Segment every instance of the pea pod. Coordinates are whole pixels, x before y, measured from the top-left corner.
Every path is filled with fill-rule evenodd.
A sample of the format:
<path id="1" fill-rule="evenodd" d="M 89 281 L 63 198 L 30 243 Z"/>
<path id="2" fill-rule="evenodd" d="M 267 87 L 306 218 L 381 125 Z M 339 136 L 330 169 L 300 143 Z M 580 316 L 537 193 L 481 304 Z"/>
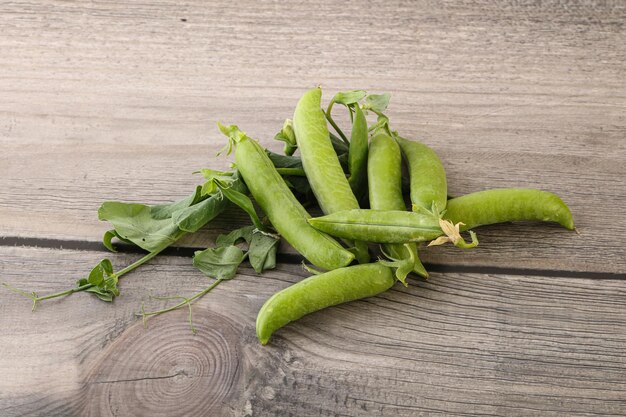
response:
<path id="1" fill-rule="evenodd" d="M 328 213 L 359 208 L 359 204 L 354 196 L 331 143 L 325 115 L 321 108 L 321 91 L 319 87 L 307 91 L 298 102 L 294 114 L 293 121 L 296 138 L 301 157 L 302 164 L 314 194 L 323 212 Z M 369 258 L 366 245 L 361 242 L 356 242 L 356 251 L 359 262 L 367 262 Z"/>
<path id="2" fill-rule="evenodd" d="M 387 132 L 379 129 L 372 138 L 369 150 L 367 169 L 370 207 L 376 210 L 407 210 L 402 194 L 401 181 L 401 154 L 399 146 Z M 406 260 L 413 258 L 414 264 L 412 268 L 413 272 L 424 277 L 428 277 L 428 273 L 417 256 L 417 245 L 409 242 L 408 247 L 400 243 L 398 244 L 384 244 L 382 248 L 384 253 L 393 259 Z M 405 276 L 397 276 L 404 283 Z M 398 268 L 396 274 L 402 270 Z"/>
<path id="3" fill-rule="evenodd" d="M 378 243 L 397 243 L 429 241 L 435 239 L 443 234 L 440 226 L 438 217 L 422 213 L 394 210 L 355 209 L 336 212 L 328 215 L 308 219 L 309 224 L 317 229 L 336 237 L 357 240 L 366 240 Z"/>
<path id="4" fill-rule="evenodd" d="M 442 219 L 429 213 L 386 210 L 356 209 L 337 212 L 329 215 L 308 219 L 309 224 L 317 229 L 336 237 L 358 240 L 363 240 L 367 239 L 372 242 L 381 243 L 399 243 L 428 241 L 438 239 L 430 244 L 442 244 L 449 241 L 459 248 L 472 248 L 478 244 L 475 233 L 470 231 L 472 242 L 467 244 L 459 235 L 459 225 L 453 225 L 450 221 Z"/>
<path id="5" fill-rule="evenodd" d="M 354 106 L 354 113 L 349 150 L 349 169 L 350 175 L 349 180 L 349 184 L 354 194 L 358 200 L 363 200 L 367 191 L 367 184 L 368 176 L 367 172 L 368 156 L 368 130 L 367 121 L 363 111 L 362 111 L 358 104 Z"/>
<path id="6" fill-rule="evenodd" d="M 273 333 L 289 323 L 309 314 L 324 308 L 355 300 L 373 296 L 383 292 L 392 287 L 395 281 L 391 269 L 379 263 L 352 266 L 335 270 L 307 278 L 275 294 L 264 303 L 257 316 L 256 325 L 257 337 L 264 346 Z"/>
<path id="7" fill-rule="evenodd" d="M 477 192 L 451 199 L 447 203 L 447 209 L 443 217 L 453 222 L 464 222 L 460 230 L 467 230 L 478 226 L 511 221 L 538 221 L 555 222 L 570 230 L 574 230 L 574 222 L 571 212 L 566 204 L 557 196 L 549 192 L 534 189 L 512 188 L 510 189 L 496 189 Z"/>
<path id="8" fill-rule="evenodd" d="M 447 196 L 447 184 L 445 171 L 440 159 L 432 149 L 422 143 L 405 139 L 399 136 L 395 137 L 400 146 L 408 164 L 410 180 L 410 197 L 414 207 L 428 210 L 432 210 L 434 205 L 436 208 L 434 214 L 438 214 L 446 208 Z"/>
<path id="9" fill-rule="evenodd" d="M 248 137 L 235 126 L 224 127 L 220 124 L 220 128 L 236 145 L 235 158 L 236 164 L 249 190 L 260 207 L 267 215 L 275 229 L 301 254 L 312 263 L 318 267 L 330 270 L 348 265 L 354 258 L 353 254 L 341 247 L 341 245 L 329 236 L 314 229 L 308 225 L 307 220 L 310 216 L 304 208 L 295 197 L 279 174 L 263 148 L 254 140 Z"/>

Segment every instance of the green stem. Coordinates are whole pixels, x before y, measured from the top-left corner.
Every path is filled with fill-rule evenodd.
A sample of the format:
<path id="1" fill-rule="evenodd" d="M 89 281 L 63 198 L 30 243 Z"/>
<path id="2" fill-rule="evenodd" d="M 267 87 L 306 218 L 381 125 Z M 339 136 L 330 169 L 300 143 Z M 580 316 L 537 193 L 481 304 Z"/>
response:
<path id="1" fill-rule="evenodd" d="M 127 273 L 131 271 L 150 260 L 163 251 L 166 247 L 157 250 L 149 253 L 135 262 L 131 264 L 114 274 L 118 278 Z"/>
<path id="2" fill-rule="evenodd" d="M 475 232 L 471 231 L 470 230 L 471 243 L 467 243 L 464 239 L 460 239 L 456 242 L 453 244 L 457 247 L 463 249 L 468 249 L 476 247 L 479 243 Z"/>
<path id="3" fill-rule="evenodd" d="M 78 287 L 77 287 L 64 291 L 47 295 L 41 297 L 37 296 L 33 298 L 33 302 L 36 303 L 45 300 L 64 296 L 72 294 L 76 292 L 78 292 L 86 290 L 94 286 L 93 284 L 85 284 L 85 285 Z"/>
<path id="4" fill-rule="evenodd" d="M 185 300 L 171 307 L 161 310 L 150 312 L 145 312 L 142 304 L 142 309 L 141 313 L 136 315 L 141 316 L 143 320 L 145 326 L 147 317 L 160 315 L 172 311 L 177 310 L 185 306 L 185 305 L 189 306 L 189 322 L 192 330 L 195 334 L 195 328 L 193 327 L 192 318 L 191 304 L 196 300 L 200 298 L 205 295 L 223 281 L 223 279 L 218 279 L 209 286 L 203 290 L 199 292 L 190 298 L 180 297 L 165 297 L 162 299 L 173 298 L 181 298 Z"/>
<path id="5" fill-rule="evenodd" d="M 92 284 L 86 284 L 84 285 L 67 290 L 43 296 L 38 296 L 34 293 L 32 296 L 28 295 L 33 301 L 33 311 L 37 303 L 44 300 L 56 298 L 65 296 L 70 295 L 74 293 L 84 291 L 95 286 Z M 143 257 L 131 264 L 114 274 L 114 276 L 118 278 L 131 271 L 153 258 L 165 249 L 165 246 L 164 248 L 148 253 Z"/>
<path id="6" fill-rule="evenodd" d="M 325 114 L 326 118 L 331 125 L 340 136 L 344 142 L 349 146 L 349 142 L 347 138 L 340 128 L 338 126 L 333 119 L 331 115 L 332 108 L 334 104 L 334 100 L 331 100 L 331 101 L 328 106 L 327 110 Z"/>

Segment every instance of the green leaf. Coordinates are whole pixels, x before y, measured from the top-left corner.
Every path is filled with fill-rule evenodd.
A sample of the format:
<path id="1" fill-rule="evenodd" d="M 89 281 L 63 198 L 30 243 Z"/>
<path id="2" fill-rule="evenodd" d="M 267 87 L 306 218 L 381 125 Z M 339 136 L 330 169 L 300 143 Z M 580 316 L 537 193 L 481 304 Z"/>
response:
<path id="1" fill-rule="evenodd" d="M 367 96 L 365 101 L 364 108 L 365 109 L 371 110 L 376 113 L 383 113 L 388 107 L 391 96 L 388 92 L 380 95 L 371 94 Z"/>
<path id="2" fill-rule="evenodd" d="M 103 242 L 104 246 L 112 252 L 117 252 L 117 250 L 113 244 L 112 243 L 112 239 L 115 237 L 119 237 L 115 231 L 114 229 L 113 229 L 106 232 L 105 233 L 103 237 Z"/>
<path id="3" fill-rule="evenodd" d="M 226 246 L 224 247 L 210 248 L 203 251 L 196 251 L 193 260 L 193 265 L 206 275 L 213 278 L 220 279 L 230 279 L 235 276 L 239 265 L 242 263 L 246 256 L 242 250 L 235 246 Z"/>
<path id="4" fill-rule="evenodd" d="M 88 283 L 95 286 L 99 286 L 103 284 L 105 279 L 109 277 L 113 274 L 113 269 L 111 261 L 109 259 L 105 259 L 101 261 L 93 268 L 88 277 Z"/>
<path id="5" fill-rule="evenodd" d="M 218 197 L 213 196 L 207 199 L 201 195 L 202 188 L 198 186 L 190 196 L 171 203 L 152 206 L 140 204 L 116 202 L 112 201 L 103 203 L 98 211 L 99 220 L 109 221 L 113 225 L 114 229 L 104 234 L 103 242 L 106 247 L 115 249 L 111 241 L 113 237 L 132 243 L 150 252 L 159 251 L 173 243 L 187 231 L 196 231 L 222 211 L 226 206 L 218 201 Z M 242 182 L 236 176 L 232 181 Z"/>
<path id="6" fill-rule="evenodd" d="M 349 91 L 341 92 L 336 93 L 332 100 L 336 103 L 345 105 L 349 105 L 357 103 L 361 100 L 367 95 L 366 91 L 362 90 L 353 90 Z"/>
<path id="7" fill-rule="evenodd" d="M 141 204 L 131 204 L 111 201 L 103 203 L 98 211 L 99 219 L 108 221 L 113 225 L 118 236 L 133 243 L 138 246 L 150 252 L 156 251 L 170 245 L 180 237 L 180 232 L 178 226 L 173 222 L 171 218 L 158 218 L 153 215 L 151 207 Z M 165 209 L 161 209 L 159 215 L 165 213 Z"/>
<path id="8" fill-rule="evenodd" d="M 226 235 L 219 235 L 216 240 L 216 244 L 218 247 L 222 247 L 240 244 L 242 240 L 249 244 L 251 243 L 253 231 L 257 228 L 253 225 L 249 225 L 235 230 Z"/>
<path id="9" fill-rule="evenodd" d="M 232 177 L 233 175 L 233 171 L 223 171 L 215 170 L 207 168 L 204 168 L 200 170 L 193 173 L 198 173 L 202 174 L 205 179 L 210 180 L 215 178 L 220 179 L 227 179 Z"/>
<path id="10" fill-rule="evenodd" d="M 349 147 L 350 146 L 340 138 L 335 135 L 331 133 L 329 133 L 330 140 L 333 147 L 338 156 L 340 157 L 345 154 L 347 155 Z"/>
<path id="11" fill-rule="evenodd" d="M 222 195 L 212 195 L 211 197 L 196 204 L 173 213 L 172 220 L 177 227 L 182 231 L 193 233 L 201 228 L 220 214 L 228 206 L 228 201 L 224 199 Z"/>
<path id="12" fill-rule="evenodd" d="M 261 230 L 265 230 L 266 228 L 262 223 L 257 214 L 253 204 L 250 198 L 246 195 L 238 191 L 231 187 L 225 187 L 218 183 L 218 186 L 226 198 L 246 212 L 250 217 L 252 221 L 257 228 Z"/>
<path id="13" fill-rule="evenodd" d="M 86 285 L 92 285 L 92 287 L 83 290 L 94 294 L 103 301 L 111 302 L 120 293 L 117 287 L 118 277 L 113 271 L 112 265 L 110 259 L 102 259 L 92 270 L 87 278 L 80 279 L 77 283 L 77 288 Z"/>
<path id="14" fill-rule="evenodd" d="M 171 203 L 150 206 L 150 213 L 152 218 L 159 220 L 166 219 L 172 216 L 173 213 L 180 210 L 193 205 L 204 199 L 201 193 L 201 187 L 197 186 L 194 191 L 191 195 L 175 202 Z"/>
<path id="15" fill-rule="evenodd" d="M 402 282 L 404 286 L 408 286 L 406 281 L 406 277 L 413 269 L 415 261 L 407 258 L 408 259 L 402 259 L 391 261 L 380 260 L 379 262 L 384 265 L 388 267 L 395 268 L 395 275 L 398 280 Z"/>
<path id="16" fill-rule="evenodd" d="M 249 244 L 248 256 L 251 265 L 257 273 L 261 273 L 265 270 L 270 269 L 274 269 L 276 265 L 276 252 L 280 241 L 279 237 L 256 230 L 252 234 L 251 240 Z"/>
<path id="17" fill-rule="evenodd" d="M 211 195 L 216 193 L 218 189 L 216 181 L 220 181 L 224 183 L 230 183 L 236 180 L 236 176 L 235 176 L 233 171 L 220 171 L 204 168 L 199 171 L 204 177 L 207 181 L 201 186 L 200 194 L 203 196 Z"/>
<path id="18" fill-rule="evenodd" d="M 298 168 L 302 169 L 303 167 L 302 162 L 300 157 L 285 155 L 278 154 L 266 149 L 265 151 L 268 156 L 276 168 Z"/>

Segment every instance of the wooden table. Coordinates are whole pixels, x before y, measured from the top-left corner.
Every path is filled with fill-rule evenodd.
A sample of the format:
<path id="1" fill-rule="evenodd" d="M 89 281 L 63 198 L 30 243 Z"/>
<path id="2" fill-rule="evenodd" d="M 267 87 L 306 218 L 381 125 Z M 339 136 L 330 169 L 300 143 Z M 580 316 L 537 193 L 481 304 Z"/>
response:
<path id="1" fill-rule="evenodd" d="M 445 162 L 452 196 L 493 187 L 538 187 L 558 193 L 571 206 L 580 235 L 549 225 L 504 225 L 479 229 L 480 246 L 471 252 L 442 247 L 422 251 L 432 275 L 428 281 L 412 279 L 408 288 L 399 285 L 377 297 L 336 307 L 307 317 L 277 333 L 265 348 L 255 340 L 255 316 L 264 299 L 308 275 L 298 264 L 283 263 L 261 277 L 248 267 L 193 306 L 196 336 L 189 331 L 186 309 L 150 320 L 146 329 L 136 315 L 141 305 L 161 309 L 169 302 L 150 299 L 150 295 L 194 294 L 209 282 L 192 265 L 188 249 L 161 256 L 121 280 L 121 295 L 111 306 L 85 293 L 41 304 L 33 314 L 27 298 L 0 289 L 0 416 L 226 416 L 607 415 L 626 414 L 626 133 L 626 11 L 623 1 L 484 1 L 262 2 L 246 1 L 72 2 L 68 1 L 0 2 L 0 281 L 42 293 L 66 289 L 106 256 L 119 268 L 140 257 L 137 252 L 107 253 L 99 241 L 108 224 L 97 221 L 97 208 L 103 200 L 161 203 L 185 196 L 199 180 L 190 173 L 205 166 L 226 168 L 230 159 L 213 155 L 226 142 L 216 128 L 216 121 L 234 122 L 274 151 L 282 146 L 271 139 L 306 88 L 322 84 L 326 102 L 335 91 L 358 88 L 393 94 L 390 116 L 396 129 L 433 147 Z M 188 248 L 205 248 L 215 235 L 247 219 L 234 211 L 179 245 Z"/>

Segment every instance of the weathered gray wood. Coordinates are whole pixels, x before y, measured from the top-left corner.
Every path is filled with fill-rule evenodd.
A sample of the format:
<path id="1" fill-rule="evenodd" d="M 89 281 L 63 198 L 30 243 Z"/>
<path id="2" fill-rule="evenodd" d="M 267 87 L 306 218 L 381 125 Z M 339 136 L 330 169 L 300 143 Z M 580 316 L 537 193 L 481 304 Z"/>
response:
<path id="1" fill-rule="evenodd" d="M 472 274 L 434 274 L 428 282 L 413 280 L 408 288 L 398 285 L 384 295 L 315 313 L 279 331 L 268 346 L 262 347 L 254 336 L 255 315 L 267 296 L 307 275 L 299 266 L 282 265 L 271 273 L 260 277 L 245 267 L 235 279 L 222 284 L 193 307 L 196 336 L 190 332 L 186 309 L 150 320 L 146 329 L 135 315 L 144 300 L 148 309 L 162 308 L 169 302 L 149 300 L 148 294 L 189 295 L 207 285 L 207 279 L 193 269 L 188 258 L 162 257 L 122 279 L 122 295 L 111 306 L 85 294 L 43 304 L 32 314 L 28 300 L 3 289 L 0 298 L 0 373 L 0 413 L 4 416 L 43 415 L 119 416 L 132 415 L 171 416 L 391 415 L 412 416 L 421 414 L 470 415 L 617 415 L 626 413 L 626 358 L 623 347 L 626 342 L 625 281 Z M 0 251 L 0 277 L 18 286 L 42 292 L 63 290 L 102 256 L 96 252 L 3 247 Z M 116 266 L 132 260 L 131 256 L 115 255 Z"/>
<path id="2" fill-rule="evenodd" d="M 626 206 L 626 159 L 614 159 L 609 156 L 593 158 L 520 154 L 510 155 L 503 151 L 489 153 L 451 149 L 446 147 L 440 153 L 448 168 L 451 193 L 457 195 L 488 188 L 513 186 L 541 188 L 558 193 L 571 206 L 580 236 L 553 225 L 501 225 L 477 230 L 480 241 L 479 247 L 468 252 L 449 247 L 428 248 L 422 252 L 424 261 L 446 264 L 588 271 L 625 272 L 626 226 L 622 220 L 622 206 Z M 23 154 L 10 145 L 12 149 L 5 164 L 0 165 L 0 174 L 5 187 L 0 187 L 0 229 L 5 236 L 38 237 L 98 241 L 110 225 L 97 221 L 97 207 L 105 200 L 158 203 L 183 197 L 202 179 L 191 175 L 192 170 L 205 166 L 225 168 L 230 158 L 213 158 L 217 146 L 171 146 L 143 148 L 131 147 L 120 150 L 110 145 L 56 146 L 37 151 L 39 147 L 29 146 Z M 244 213 L 235 209 L 211 223 L 209 232 L 192 235 L 180 242 L 182 246 L 206 247 L 216 235 L 249 222 Z M 74 160 L 71 164 L 58 168 L 58 160 Z M 496 166 L 495 159 L 505 161 Z"/>
<path id="3" fill-rule="evenodd" d="M 532 186 L 558 192 L 572 208 L 581 236 L 552 227 L 504 226 L 480 230 L 481 246 L 472 252 L 437 247 L 423 252 L 424 260 L 443 264 L 625 273 L 623 210 L 626 201 L 626 31 L 626 9 L 619 1 L 499 2 L 380 1 L 359 3 L 202 2 L 44 2 L 0 2 L 0 235 L 95 242 L 107 226 L 98 222 L 95 209 L 105 198 L 155 203 L 184 196 L 194 183 L 189 172 L 207 165 L 224 168 L 226 161 L 211 158 L 224 141 L 215 128 L 215 121 L 234 122 L 275 150 L 281 147 L 270 140 L 305 88 L 321 83 L 326 93 L 353 88 L 392 92 L 391 118 L 396 130 L 432 145 L 445 161 L 452 195 L 493 187 Z M 135 315 L 144 300 L 149 308 L 162 308 L 167 302 L 148 300 L 148 294 L 192 294 L 208 282 L 182 257 L 160 257 L 122 281 L 122 295 L 112 307 L 83 294 L 48 303 L 32 314 L 27 300 L 0 288 L 0 416 L 69 416 L 180 415 L 234 416 L 381 415 L 626 415 L 625 294 L 624 280 L 451 273 L 433 273 L 431 280 L 310 316 L 279 332 L 268 347 L 261 347 L 254 338 L 254 314 L 269 295 L 306 275 L 298 266 L 284 265 L 260 278 L 248 269 L 195 305 L 196 336 L 190 334 L 185 310 L 155 318 L 145 330 Z M 93 266 L 105 253 L 0 247 L 0 280 L 40 292 L 64 289 Z M 216 222 L 216 232 L 245 219 L 233 212 Z M 180 242 L 194 247 L 208 244 L 206 235 Z M 116 267 L 129 262 L 138 255 L 112 255 Z"/>
<path id="4" fill-rule="evenodd" d="M 625 174 L 626 38 L 622 25 L 626 12 L 619 2 L 571 2 L 531 7 L 523 2 L 507 2 L 496 5 L 469 1 L 445 6 L 436 2 L 380 2 L 366 6 L 327 1 L 316 4 L 314 14 L 306 3 L 285 7 L 272 3 L 241 2 L 186 3 L 130 4 L 110 1 L 105 5 L 81 3 L 5 3 L 0 5 L 3 59 L 0 63 L 0 144 L 0 233 L 4 235 L 96 241 L 106 226 L 97 222 L 95 208 L 105 199 L 158 202 L 183 196 L 194 182 L 188 173 L 205 165 L 225 167 L 225 160 L 213 161 L 212 154 L 225 142 L 215 127 L 215 121 L 234 122 L 276 150 L 281 145 L 269 141 L 304 89 L 320 82 L 328 93 L 351 87 L 394 93 L 390 113 L 395 128 L 434 147 L 442 156 L 450 177 L 450 192 L 456 195 L 491 187 L 526 186 L 556 191 L 572 206 L 581 237 L 545 227 L 496 227 L 481 232 L 481 247 L 471 253 L 439 248 L 424 252 L 425 261 L 469 265 L 624 272 L 626 265 L 621 209 L 626 203 Z M 206 246 L 207 239 L 195 237 L 182 245 Z M 227 229 L 231 221 L 223 220 L 216 230 Z"/>

